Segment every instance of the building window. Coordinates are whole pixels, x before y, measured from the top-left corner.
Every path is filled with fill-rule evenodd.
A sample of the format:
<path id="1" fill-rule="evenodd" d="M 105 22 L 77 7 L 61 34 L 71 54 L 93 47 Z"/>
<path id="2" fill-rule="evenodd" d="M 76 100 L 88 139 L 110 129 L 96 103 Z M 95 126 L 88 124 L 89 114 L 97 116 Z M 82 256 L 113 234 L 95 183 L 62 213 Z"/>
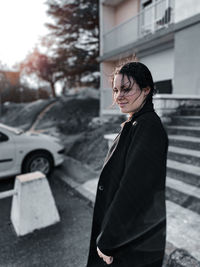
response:
<path id="1" fill-rule="evenodd" d="M 156 90 L 157 88 L 157 93 L 160 94 L 172 94 L 172 80 L 170 79 L 171 80 L 167 80 L 159 81 L 154 83 Z"/>
<path id="2" fill-rule="evenodd" d="M 142 7 L 144 8 L 151 4 L 152 4 L 152 0 L 143 0 L 142 3 Z"/>

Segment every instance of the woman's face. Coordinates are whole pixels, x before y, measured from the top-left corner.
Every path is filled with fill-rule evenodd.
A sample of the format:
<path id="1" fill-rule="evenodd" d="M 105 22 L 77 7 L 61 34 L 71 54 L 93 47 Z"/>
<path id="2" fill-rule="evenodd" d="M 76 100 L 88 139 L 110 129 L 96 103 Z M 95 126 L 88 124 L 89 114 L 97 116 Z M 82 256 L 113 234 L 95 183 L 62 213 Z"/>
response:
<path id="1" fill-rule="evenodd" d="M 115 103 L 118 105 L 122 113 L 128 113 L 132 115 L 141 106 L 146 96 L 150 90 L 150 87 L 144 88 L 141 92 L 140 88 L 136 82 L 130 77 L 130 81 L 129 83 L 128 77 L 125 75 L 123 81 L 122 78 L 122 74 L 118 74 L 114 76 L 113 90 L 113 94 Z M 131 87 L 130 84 L 131 81 Z"/>

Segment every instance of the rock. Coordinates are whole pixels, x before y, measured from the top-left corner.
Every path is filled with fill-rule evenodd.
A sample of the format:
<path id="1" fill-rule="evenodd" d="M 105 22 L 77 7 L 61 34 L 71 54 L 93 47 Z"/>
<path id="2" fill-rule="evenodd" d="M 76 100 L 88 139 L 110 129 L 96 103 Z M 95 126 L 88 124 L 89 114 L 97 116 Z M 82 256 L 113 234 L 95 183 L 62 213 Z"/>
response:
<path id="1" fill-rule="evenodd" d="M 185 250 L 183 249 L 177 249 L 173 251 L 169 256 L 168 262 L 166 267 L 200 267 L 200 263 Z"/>

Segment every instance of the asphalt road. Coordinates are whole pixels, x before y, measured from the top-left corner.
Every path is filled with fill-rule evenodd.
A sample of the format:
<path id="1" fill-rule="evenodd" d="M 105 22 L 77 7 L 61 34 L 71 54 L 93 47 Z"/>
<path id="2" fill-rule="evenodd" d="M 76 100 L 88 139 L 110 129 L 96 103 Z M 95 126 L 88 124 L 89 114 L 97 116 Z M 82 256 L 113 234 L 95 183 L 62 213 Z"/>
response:
<path id="1" fill-rule="evenodd" d="M 10 216 L 11 198 L 0 200 L 0 266 L 25 267 L 32 266 L 75 267 L 85 267 L 88 254 L 93 209 L 89 203 L 75 192 L 73 191 L 61 181 L 53 174 L 54 179 L 49 179 L 51 187 L 57 206 L 61 218 L 61 222 L 57 224 L 41 230 L 38 230 L 33 233 L 20 238 L 16 236 L 10 220 Z M 13 187 L 13 179 L 0 181 L 0 191 L 4 191 Z M 38 201 L 39 206 L 39 201 L 37 198 L 32 201 Z"/>

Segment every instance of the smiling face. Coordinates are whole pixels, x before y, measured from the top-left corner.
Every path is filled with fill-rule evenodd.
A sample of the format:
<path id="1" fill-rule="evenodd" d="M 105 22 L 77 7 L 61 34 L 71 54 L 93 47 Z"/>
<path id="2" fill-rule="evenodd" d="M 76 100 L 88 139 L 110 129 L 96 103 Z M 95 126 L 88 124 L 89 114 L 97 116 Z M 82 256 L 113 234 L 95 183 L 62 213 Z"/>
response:
<path id="1" fill-rule="evenodd" d="M 135 113 L 140 107 L 145 99 L 147 95 L 150 91 L 150 87 L 144 88 L 143 88 L 142 92 L 138 84 L 134 81 L 132 77 L 128 78 L 125 74 L 123 79 L 123 74 L 118 74 L 114 76 L 113 87 L 113 94 L 115 103 L 118 105 L 122 113 L 128 113 L 131 115 Z"/>

